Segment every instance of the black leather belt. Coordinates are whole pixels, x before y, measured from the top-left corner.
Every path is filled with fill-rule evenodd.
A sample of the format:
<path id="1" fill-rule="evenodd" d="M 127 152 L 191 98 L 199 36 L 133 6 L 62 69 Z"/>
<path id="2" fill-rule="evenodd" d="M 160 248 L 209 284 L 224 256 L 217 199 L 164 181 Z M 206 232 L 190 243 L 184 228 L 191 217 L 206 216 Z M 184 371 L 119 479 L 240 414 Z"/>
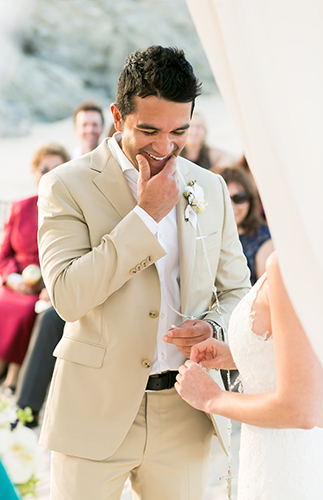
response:
<path id="1" fill-rule="evenodd" d="M 176 377 L 178 373 L 178 371 L 170 371 L 159 374 L 150 375 L 147 383 L 146 390 L 158 391 L 160 390 L 169 389 L 173 387 L 176 381 Z"/>

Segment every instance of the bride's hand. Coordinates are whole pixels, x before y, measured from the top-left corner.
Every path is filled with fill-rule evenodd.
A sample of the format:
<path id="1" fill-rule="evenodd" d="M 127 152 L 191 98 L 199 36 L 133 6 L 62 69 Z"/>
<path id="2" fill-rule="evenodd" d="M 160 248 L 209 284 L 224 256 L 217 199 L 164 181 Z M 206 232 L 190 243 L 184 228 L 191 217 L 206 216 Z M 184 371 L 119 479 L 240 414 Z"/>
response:
<path id="1" fill-rule="evenodd" d="M 207 373 L 205 369 L 189 360 L 187 360 L 186 363 L 179 368 L 179 373 L 176 378 L 175 388 L 180 396 L 188 403 L 197 409 L 210 413 L 210 405 L 211 401 L 214 403 L 215 398 L 223 393 L 218 385 Z"/>
<path id="2" fill-rule="evenodd" d="M 231 352 L 229 347 L 226 343 L 218 341 L 212 338 L 210 338 L 196 345 L 191 348 L 191 352 L 190 359 L 194 362 L 207 369 L 216 368 L 226 370 L 236 369 L 236 366 L 233 360 Z"/>

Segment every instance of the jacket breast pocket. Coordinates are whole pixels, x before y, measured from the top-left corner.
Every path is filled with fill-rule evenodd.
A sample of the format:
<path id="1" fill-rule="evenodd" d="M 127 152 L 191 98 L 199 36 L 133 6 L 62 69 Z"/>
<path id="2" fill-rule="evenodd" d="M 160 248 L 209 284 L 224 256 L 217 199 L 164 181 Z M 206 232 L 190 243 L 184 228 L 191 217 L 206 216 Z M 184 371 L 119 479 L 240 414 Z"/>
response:
<path id="1" fill-rule="evenodd" d="M 94 368 L 98 368 L 102 367 L 104 358 L 106 352 L 106 348 L 102 346 L 96 345 L 81 341 L 77 339 L 69 337 L 63 337 L 58 344 L 54 350 L 53 355 L 58 358 L 68 361 Z"/>
<path id="2" fill-rule="evenodd" d="M 196 247 L 197 251 L 203 250 L 204 248 L 209 249 L 218 244 L 219 246 L 220 236 L 220 231 L 216 231 L 206 235 L 200 235 L 196 237 Z"/>

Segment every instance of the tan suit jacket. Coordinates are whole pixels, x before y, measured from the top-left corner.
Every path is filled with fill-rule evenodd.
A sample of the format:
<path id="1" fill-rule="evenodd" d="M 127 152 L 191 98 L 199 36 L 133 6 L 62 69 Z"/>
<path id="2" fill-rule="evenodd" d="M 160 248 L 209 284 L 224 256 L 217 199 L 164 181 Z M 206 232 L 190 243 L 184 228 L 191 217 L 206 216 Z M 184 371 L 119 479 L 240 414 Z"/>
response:
<path id="1" fill-rule="evenodd" d="M 155 264 L 166 252 L 134 211 L 135 201 L 121 170 L 105 141 L 91 153 L 58 167 L 43 177 L 39 190 L 39 246 L 43 276 L 54 306 L 63 319 L 67 321 L 63 337 L 54 352 L 57 361 L 49 394 L 41 436 L 41 444 L 53 450 L 71 455 L 98 460 L 109 457 L 120 445 L 136 415 L 143 396 L 155 350 L 158 320 L 151 312 L 159 310 L 161 295 L 159 277 Z M 212 311 L 207 315 L 225 327 L 233 308 L 249 288 L 249 274 L 238 238 L 230 200 L 223 179 L 179 157 L 178 166 L 186 182 L 195 180 L 203 187 L 208 206 L 205 212 L 197 215 L 221 302 L 222 317 Z M 187 205 L 186 199 L 181 195 L 177 208 L 180 260 L 180 278 L 182 311 L 192 316 L 208 309 L 212 298 L 211 281 L 202 246 L 202 241 L 191 223 L 184 220 L 184 211 Z"/>

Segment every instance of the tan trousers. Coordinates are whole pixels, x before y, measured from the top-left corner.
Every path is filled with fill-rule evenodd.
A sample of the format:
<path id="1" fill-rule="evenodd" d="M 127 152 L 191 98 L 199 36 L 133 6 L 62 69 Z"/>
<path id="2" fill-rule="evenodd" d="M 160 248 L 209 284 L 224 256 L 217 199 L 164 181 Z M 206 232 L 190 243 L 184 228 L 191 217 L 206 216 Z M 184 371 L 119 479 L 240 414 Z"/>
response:
<path id="1" fill-rule="evenodd" d="M 146 393 L 136 418 L 123 442 L 113 455 L 103 461 L 96 461 L 64 455 L 56 452 L 52 452 L 52 483 L 51 500 L 119 500 L 126 480 L 130 476 L 134 499 L 139 500 L 203 500 L 208 477 L 210 445 L 214 429 L 210 421 L 205 414 L 194 409 L 182 400 L 174 389 Z"/>

